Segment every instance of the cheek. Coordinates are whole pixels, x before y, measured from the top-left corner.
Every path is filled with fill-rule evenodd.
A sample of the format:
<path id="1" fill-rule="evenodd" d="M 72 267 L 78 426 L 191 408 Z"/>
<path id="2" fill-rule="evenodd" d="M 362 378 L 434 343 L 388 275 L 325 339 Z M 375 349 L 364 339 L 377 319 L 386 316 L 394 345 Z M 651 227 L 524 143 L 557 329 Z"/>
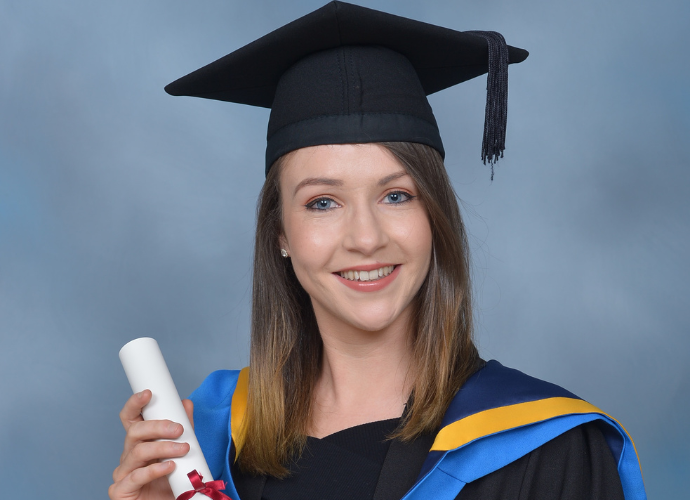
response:
<path id="1" fill-rule="evenodd" d="M 325 228 L 311 227 L 306 224 L 296 226 L 289 236 L 289 242 L 294 254 L 299 260 L 312 261 L 321 261 L 333 245 L 334 239 L 330 231 Z"/>
<path id="2" fill-rule="evenodd" d="M 422 213 L 412 219 L 404 220 L 396 229 L 397 238 L 406 254 L 421 266 L 427 267 L 430 259 L 432 244 L 432 233 L 429 221 L 425 213 Z"/>
<path id="3" fill-rule="evenodd" d="M 312 288 L 308 282 L 312 276 L 321 271 L 326 267 L 337 247 L 338 240 L 334 225 L 325 225 L 312 220 L 292 220 L 285 223 L 285 235 L 289 245 L 293 268 L 299 280 L 307 291 Z"/>
<path id="4" fill-rule="evenodd" d="M 430 265 L 433 242 L 431 230 L 427 221 L 426 224 L 426 230 L 420 234 L 417 240 L 416 252 L 419 257 L 420 267 L 419 285 L 424 280 L 428 272 Z"/>

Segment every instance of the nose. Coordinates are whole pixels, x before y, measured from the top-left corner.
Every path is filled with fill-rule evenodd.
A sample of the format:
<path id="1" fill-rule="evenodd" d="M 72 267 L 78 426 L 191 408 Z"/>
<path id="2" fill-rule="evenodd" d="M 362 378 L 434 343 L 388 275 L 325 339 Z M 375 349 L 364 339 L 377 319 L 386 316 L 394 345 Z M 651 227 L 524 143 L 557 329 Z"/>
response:
<path id="1" fill-rule="evenodd" d="M 349 251 L 353 251 L 358 252 L 364 255 L 371 255 L 388 243 L 389 239 L 382 216 L 374 207 L 367 203 L 363 203 L 350 207 L 350 215 L 347 219 L 347 225 L 343 242 L 345 248 Z"/>

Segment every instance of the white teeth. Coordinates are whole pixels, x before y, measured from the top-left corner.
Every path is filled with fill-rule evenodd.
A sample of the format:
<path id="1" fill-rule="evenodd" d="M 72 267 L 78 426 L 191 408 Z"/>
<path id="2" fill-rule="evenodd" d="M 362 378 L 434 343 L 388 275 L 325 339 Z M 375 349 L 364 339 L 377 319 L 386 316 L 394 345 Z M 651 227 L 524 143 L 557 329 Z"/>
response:
<path id="1" fill-rule="evenodd" d="M 395 266 L 385 266 L 376 270 L 366 271 L 359 271 L 353 270 L 343 271 L 339 273 L 342 278 L 347 279 L 353 281 L 373 281 L 381 278 L 382 277 L 387 276 L 394 270 Z"/>

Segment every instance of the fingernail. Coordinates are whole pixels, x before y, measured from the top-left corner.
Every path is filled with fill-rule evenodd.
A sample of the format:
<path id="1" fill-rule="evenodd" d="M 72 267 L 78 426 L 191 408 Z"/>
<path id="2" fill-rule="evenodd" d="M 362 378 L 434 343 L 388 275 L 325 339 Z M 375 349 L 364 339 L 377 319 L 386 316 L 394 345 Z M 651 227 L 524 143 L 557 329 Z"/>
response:
<path id="1" fill-rule="evenodd" d="M 172 423 L 172 422 L 168 424 L 167 428 L 169 432 L 180 432 L 178 431 L 182 429 L 181 428 L 180 424 L 174 423 Z"/>
<path id="2" fill-rule="evenodd" d="M 183 451 L 186 447 L 186 443 L 175 443 L 174 446 L 174 450 L 177 451 Z"/>

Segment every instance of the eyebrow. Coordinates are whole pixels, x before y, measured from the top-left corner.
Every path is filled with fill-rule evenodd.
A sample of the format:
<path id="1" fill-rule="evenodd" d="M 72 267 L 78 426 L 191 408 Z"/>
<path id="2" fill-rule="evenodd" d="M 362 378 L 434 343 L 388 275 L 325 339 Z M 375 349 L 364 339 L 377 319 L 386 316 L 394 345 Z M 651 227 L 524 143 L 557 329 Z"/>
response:
<path id="1" fill-rule="evenodd" d="M 410 174 L 403 170 L 389 175 L 381 179 L 378 183 L 379 186 L 383 186 L 392 181 Z"/>
<path id="2" fill-rule="evenodd" d="M 293 194 L 294 197 L 300 189 L 306 186 L 321 185 L 335 186 L 339 187 L 344 185 L 342 180 L 330 178 L 308 178 L 301 181 L 296 187 Z M 396 179 L 409 175 L 406 171 L 401 171 L 394 173 L 387 176 L 378 181 L 377 186 L 383 186 Z"/>
<path id="3" fill-rule="evenodd" d="M 296 187 L 293 196 L 295 196 L 300 189 L 306 186 L 318 185 L 341 186 L 343 185 L 343 181 L 337 179 L 327 178 L 307 178 L 300 182 Z"/>

